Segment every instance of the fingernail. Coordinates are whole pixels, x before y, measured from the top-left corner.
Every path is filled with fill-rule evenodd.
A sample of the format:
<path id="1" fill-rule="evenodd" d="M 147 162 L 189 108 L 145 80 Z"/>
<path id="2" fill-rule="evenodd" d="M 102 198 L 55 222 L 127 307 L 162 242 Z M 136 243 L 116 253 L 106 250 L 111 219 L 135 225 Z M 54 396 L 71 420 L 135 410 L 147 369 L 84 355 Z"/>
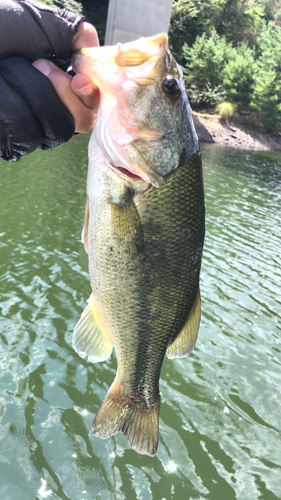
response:
<path id="1" fill-rule="evenodd" d="M 46 76 L 51 72 L 51 66 L 48 61 L 44 60 L 38 60 L 33 63 L 34 68 L 35 67 L 42 73 Z"/>
<path id="2" fill-rule="evenodd" d="M 86 90 L 91 88 L 92 86 L 92 84 L 88 84 L 88 85 L 82 87 L 77 90 L 80 92 L 84 92 Z"/>

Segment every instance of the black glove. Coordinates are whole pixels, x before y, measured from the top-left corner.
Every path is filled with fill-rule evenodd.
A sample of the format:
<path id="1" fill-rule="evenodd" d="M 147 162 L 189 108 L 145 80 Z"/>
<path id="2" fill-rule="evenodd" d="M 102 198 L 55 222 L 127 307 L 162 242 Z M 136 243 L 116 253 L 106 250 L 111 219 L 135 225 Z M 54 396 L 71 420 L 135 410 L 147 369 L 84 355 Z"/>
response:
<path id="1" fill-rule="evenodd" d="M 26 59 L 22 57 L 9 57 L 0 61 L 0 158 L 9 161 L 17 161 L 24 155 L 28 154 L 38 148 L 43 149 L 49 149 L 68 141 L 75 132 L 75 124 L 73 118 L 58 96 L 51 82 Z"/>
<path id="2" fill-rule="evenodd" d="M 29 0 L 0 0 L 0 59 L 10 57 L 15 55 L 25 57 L 32 62 L 39 58 L 52 59 L 54 55 L 57 58 L 65 61 L 69 60 L 73 38 L 77 31 L 80 23 L 84 20 L 84 17 L 66 10 L 66 9 L 57 10 L 44 4 Z"/>
<path id="3" fill-rule="evenodd" d="M 33 151 L 37 148 L 46 149 L 52 148 L 69 140 L 73 135 L 75 128 L 74 121 L 70 113 L 60 100 L 53 86 L 46 76 L 33 67 L 31 63 L 38 59 L 44 58 L 51 60 L 65 71 L 68 67 L 73 37 L 84 18 L 65 9 L 57 10 L 49 7 L 44 4 L 29 0 L 0 0 L 0 158 L 9 161 L 18 161 L 20 157 Z"/>

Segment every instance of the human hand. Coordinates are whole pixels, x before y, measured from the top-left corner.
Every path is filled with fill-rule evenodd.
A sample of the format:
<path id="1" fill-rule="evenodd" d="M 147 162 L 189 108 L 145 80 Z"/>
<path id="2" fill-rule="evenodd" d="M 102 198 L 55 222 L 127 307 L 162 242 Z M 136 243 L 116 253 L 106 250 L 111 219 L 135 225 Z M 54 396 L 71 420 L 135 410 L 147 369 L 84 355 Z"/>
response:
<path id="1" fill-rule="evenodd" d="M 45 75 L 52 83 L 61 100 L 70 112 L 75 122 L 75 132 L 87 132 L 93 124 L 94 116 L 99 104 L 99 89 L 93 83 L 89 77 L 81 73 L 77 74 L 72 78 L 50 61 L 43 59 L 38 59 L 32 65 Z M 90 23 L 82 22 L 79 26 L 78 30 L 73 39 L 72 50 L 83 48 L 100 46 L 97 33 L 94 27 Z"/>

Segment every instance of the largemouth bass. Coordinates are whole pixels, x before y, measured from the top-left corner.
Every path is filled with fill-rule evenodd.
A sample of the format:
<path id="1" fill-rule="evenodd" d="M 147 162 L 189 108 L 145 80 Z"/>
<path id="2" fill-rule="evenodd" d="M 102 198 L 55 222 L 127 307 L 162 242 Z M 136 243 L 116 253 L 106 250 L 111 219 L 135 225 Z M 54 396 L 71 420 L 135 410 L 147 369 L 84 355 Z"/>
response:
<path id="1" fill-rule="evenodd" d="M 87 186 L 87 200 L 82 238 L 89 257 L 89 271 L 92 293 L 87 306 L 75 328 L 72 344 L 77 353 L 93 362 L 106 361 L 115 347 L 118 364 L 116 377 L 95 417 L 92 428 L 94 434 L 104 439 L 122 431 L 130 446 L 138 452 L 154 456 L 158 447 L 160 398 L 159 381 L 161 368 L 165 354 L 170 358 L 188 356 L 196 342 L 200 319 L 199 277 L 204 236 L 204 200 L 201 159 L 190 107 L 186 95 L 181 70 L 170 53 L 166 34 L 161 34 L 151 38 L 143 38 L 133 42 L 110 47 L 83 49 L 74 54 L 72 64 L 75 71 L 86 73 L 100 88 L 101 100 L 94 130 L 89 143 L 89 164 Z"/>

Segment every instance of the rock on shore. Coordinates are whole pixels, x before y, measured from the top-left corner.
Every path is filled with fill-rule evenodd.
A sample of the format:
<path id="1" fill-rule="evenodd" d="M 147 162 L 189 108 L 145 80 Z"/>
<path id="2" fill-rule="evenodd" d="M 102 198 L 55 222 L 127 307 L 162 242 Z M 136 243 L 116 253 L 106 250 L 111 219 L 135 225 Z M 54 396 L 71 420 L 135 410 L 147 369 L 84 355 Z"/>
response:
<path id="1" fill-rule="evenodd" d="M 216 144 L 222 146 L 227 146 L 245 149 L 271 151 L 281 151 L 281 133 L 278 132 L 269 134 L 253 131 L 243 126 L 235 124 L 235 125 L 223 122 L 219 115 L 208 115 L 203 113 L 193 112 L 194 123 L 198 136 L 200 142 L 204 142 Z"/>

